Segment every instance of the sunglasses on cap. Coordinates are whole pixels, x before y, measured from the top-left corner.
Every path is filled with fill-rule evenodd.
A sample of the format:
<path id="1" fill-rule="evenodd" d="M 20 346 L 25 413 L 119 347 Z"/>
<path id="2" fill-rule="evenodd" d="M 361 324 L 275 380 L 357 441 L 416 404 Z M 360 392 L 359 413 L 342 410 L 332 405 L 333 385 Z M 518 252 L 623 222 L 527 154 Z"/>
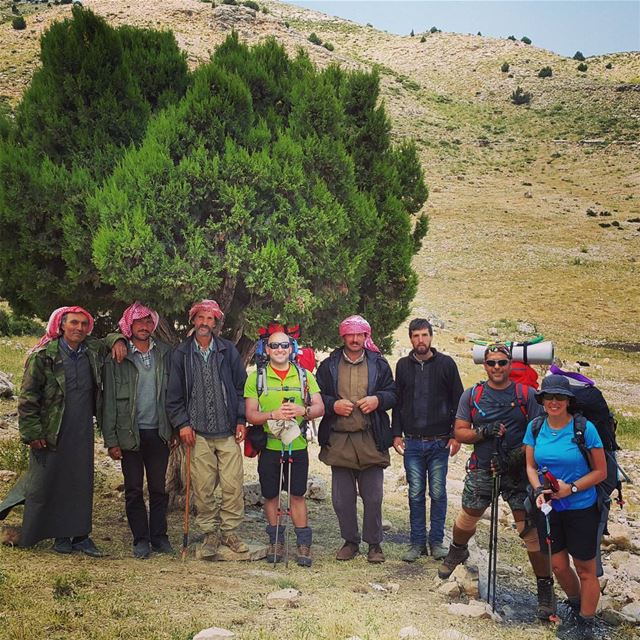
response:
<path id="1" fill-rule="evenodd" d="M 543 401 L 549 401 L 553 400 L 558 401 L 567 401 L 570 399 L 569 396 L 561 394 L 545 393 L 542 396 Z"/>
<path id="2" fill-rule="evenodd" d="M 285 341 L 287 342 L 270 342 L 266 345 L 271 349 L 274 350 L 279 348 L 283 349 L 287 349 L 291 346 L 289 341 Z"/>
<path id="3" fill-rule="evenodd" d="M 507 365 L 510 361 L 508 359 L 504 359 L 496 360 L 488 359 L 490 360 L 485 360 L 484 364 L 492 368 L 497 367 L 495 366 L 503 367 Z"/>

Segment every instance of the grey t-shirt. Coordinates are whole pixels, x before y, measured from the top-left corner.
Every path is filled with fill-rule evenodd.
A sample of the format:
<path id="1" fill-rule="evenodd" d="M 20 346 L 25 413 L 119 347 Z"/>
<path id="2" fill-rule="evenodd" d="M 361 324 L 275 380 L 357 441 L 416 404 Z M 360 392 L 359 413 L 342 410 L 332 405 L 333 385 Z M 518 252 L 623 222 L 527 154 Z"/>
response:
<path id="1" fill-rule="evenodd" d="M 506 453 L 521 446 L 528 422 L 543 413 L 543 408 L 536 402 L 533 388 L 523 389 L 519 402 L 516 392 L 516 384 L 512 383 L 506 389 L 497 390 L 484 383 L 484 388 L 475 408 L 475 400 L 471 398 L 474 387 L 465 390 L 460 399 L 456 415 L 457 419 L 472 423 L 475 428 L 495 422 L 503 423 L 506 428 L 506 433 L 499 443 L 496 439 L 485 440 L 474 444 L 474 451 L 477 457 L 479 468 L 489 468 L 491 458 L 496 452 L 496 445 L 501 446 L 502 452 Z M 527 392 L 527 400 L 523 407 L 519 406 L 523 399 L 524 392 Z M 472 417 L 472 406 L 475 410 Z"/>

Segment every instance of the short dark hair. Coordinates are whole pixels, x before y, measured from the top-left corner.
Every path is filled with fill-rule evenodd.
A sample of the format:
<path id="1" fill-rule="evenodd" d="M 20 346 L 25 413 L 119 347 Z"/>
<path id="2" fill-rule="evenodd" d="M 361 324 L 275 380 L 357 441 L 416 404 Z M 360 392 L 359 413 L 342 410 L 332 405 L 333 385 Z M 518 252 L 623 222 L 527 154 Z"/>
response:
<path id="1" fill-rule="evenodd" d="M 428 329 L 429 334 L 433 337 L 433 328 L 431 324 L 427 319 L 421 318 L 414 318 L 409 325 L 409 337 L 411 337 L 413 332 L 422 329 Z"/>

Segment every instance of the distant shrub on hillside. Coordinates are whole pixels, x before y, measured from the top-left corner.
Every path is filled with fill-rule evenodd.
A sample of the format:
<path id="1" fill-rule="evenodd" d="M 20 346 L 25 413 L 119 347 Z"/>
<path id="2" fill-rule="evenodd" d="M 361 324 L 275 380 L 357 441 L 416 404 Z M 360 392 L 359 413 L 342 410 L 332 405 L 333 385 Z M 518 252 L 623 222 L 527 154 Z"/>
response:
<path id="1" fill-rule="evenodd" d="M 588 65 L 583 62 L 582 62 L 577 66 L 577 70 L 581 72 L 586 72 L 588 69 Z"/>
<path id="2" fill-rule="evenodd" d="M 0 336 L 19 336 L 30 335 L 37 336 L 41 334 L 43 330 L 43 324 L 26 317 L 14 315 L 0 308 Z"/>
<path id="3" fill-rule="evenodd" d="M 60 4 L 64 5 L 68 4 L 72 4 L 72 0 L 60 0 Z"/>
<path id="4" fill-rule="evenodd" d="M 410 36 L 413 37 L 415 36 L 414 30 L 412 29 L 410 33 Z"/>
<path id="5" fill-rule="evenodd" d="M 612 69 L 613 66 L 611 62 L 610 62 L 605 65 L 606 70 L 607 69 Z"/>
<path id="6" fill-rule="evenodd" d="M 576 52 L 573 57 L 574 60 L 580 61 L 584 61 L 585 59 L 585 57 L 581 51 L 576 51 Z"/>
<path id="7" fill-rule="evenodd" d="M 512 103 L 515 105 L 529 104 L 532 98 L 532 94 L 523 90 L 522 87 L 518 86 L 515 91 L 513 91 L 510 98 Z"/>
<path id="8" fill-rule="evenodd" d="M 541 78 L 552 77 L 552 69 L 550 66 L 546 66 L 542 68 L 541 68 L 538 73 L 538 77 Z"/>
<path id="9" fill-rule="evenodd" d="M 501 66 L 501 72 L 505 73 L 509 72 L 510 66 L 508 62 L 503 62 L 503 63 Z"/>
<path id="10" fill-rule="evenodd" d="M 222 4 L 230 5 L 234 5 L 234 6 L 238 4 L 237 1 L 238 0 L 222 0 Z"/>
<path id="11" fill-rule="evenodd" d="M 424 35 L 423 34 L 420 40 L 421 44 L 422 43 L 426 42 L 426 36 Z"/>
<path id="12" fill-rule="evenodd" d="M 334 45 L 330 42 L 327 41 L 322 44 L 323 47 L 329 51 L 334 51 Z"/>
<path id="13" fill-rule="evenodd" d="M 430 30 L 430 33 L 439 33 L 442 31 L 437 28 L 438 27 L 432 26 Z"/>
<path id="14" fill-rule="evenodd" d="M 482 36 L 482 34 L 479 30 L 477 33 L 478 36 Z"/>
<path id="15" fill-rule="evenodd" d="M 13 29 L 18 30 L 23 30 L 27 27 L 26 22 L 23 16 L 17 16 L 12 18 L 12 25 Z"/>
<path id="16" fill-rule="evenodd" d="M 241 4 L 244 6 L 252 9 L 256 11 L 260 11 L 260 7 L 258 3 L 253 0 L 246 0 Z"/>
<path id="17" fill-rule="evenodd" d="M 308 41 L 318 46 L 322 46 L 322 41 L 317 35 L 314 31 L 308 37 Z"/>
<path id="18" fill-rule="evenodd" d="M 532 43 L 531 39 L 526 36 L 523 36 L 520 41 L 527 45 L 529 45 Z"/>
<path id="19" fill-rule="evenodd" d="M 513 41 L 517 41 L 516 40 L 515 36 L 511 35 L 506 39 Z"/>

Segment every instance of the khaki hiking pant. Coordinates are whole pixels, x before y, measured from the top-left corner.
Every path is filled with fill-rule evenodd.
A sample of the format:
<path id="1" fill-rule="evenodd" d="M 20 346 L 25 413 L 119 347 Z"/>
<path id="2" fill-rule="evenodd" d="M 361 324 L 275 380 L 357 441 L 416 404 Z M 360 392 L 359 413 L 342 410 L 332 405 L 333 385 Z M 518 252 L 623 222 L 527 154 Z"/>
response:
<path id="1" fill-rule="evenodd" d="M 196 523 L 205 534 L 216 531 L 219 527 L 222 532 L 228 533 L 237 529 L 243 521 L 244 515 L 243 474 L 242 453 L 233 436 L 222 438 L 206 438 L 196 433 L 196 440 L 191 459 L 191 482 L 195 506 L 197 510 Z M 221 491 L 221 502 L 216 501 L 214 494 L 219 484 Z"/>

